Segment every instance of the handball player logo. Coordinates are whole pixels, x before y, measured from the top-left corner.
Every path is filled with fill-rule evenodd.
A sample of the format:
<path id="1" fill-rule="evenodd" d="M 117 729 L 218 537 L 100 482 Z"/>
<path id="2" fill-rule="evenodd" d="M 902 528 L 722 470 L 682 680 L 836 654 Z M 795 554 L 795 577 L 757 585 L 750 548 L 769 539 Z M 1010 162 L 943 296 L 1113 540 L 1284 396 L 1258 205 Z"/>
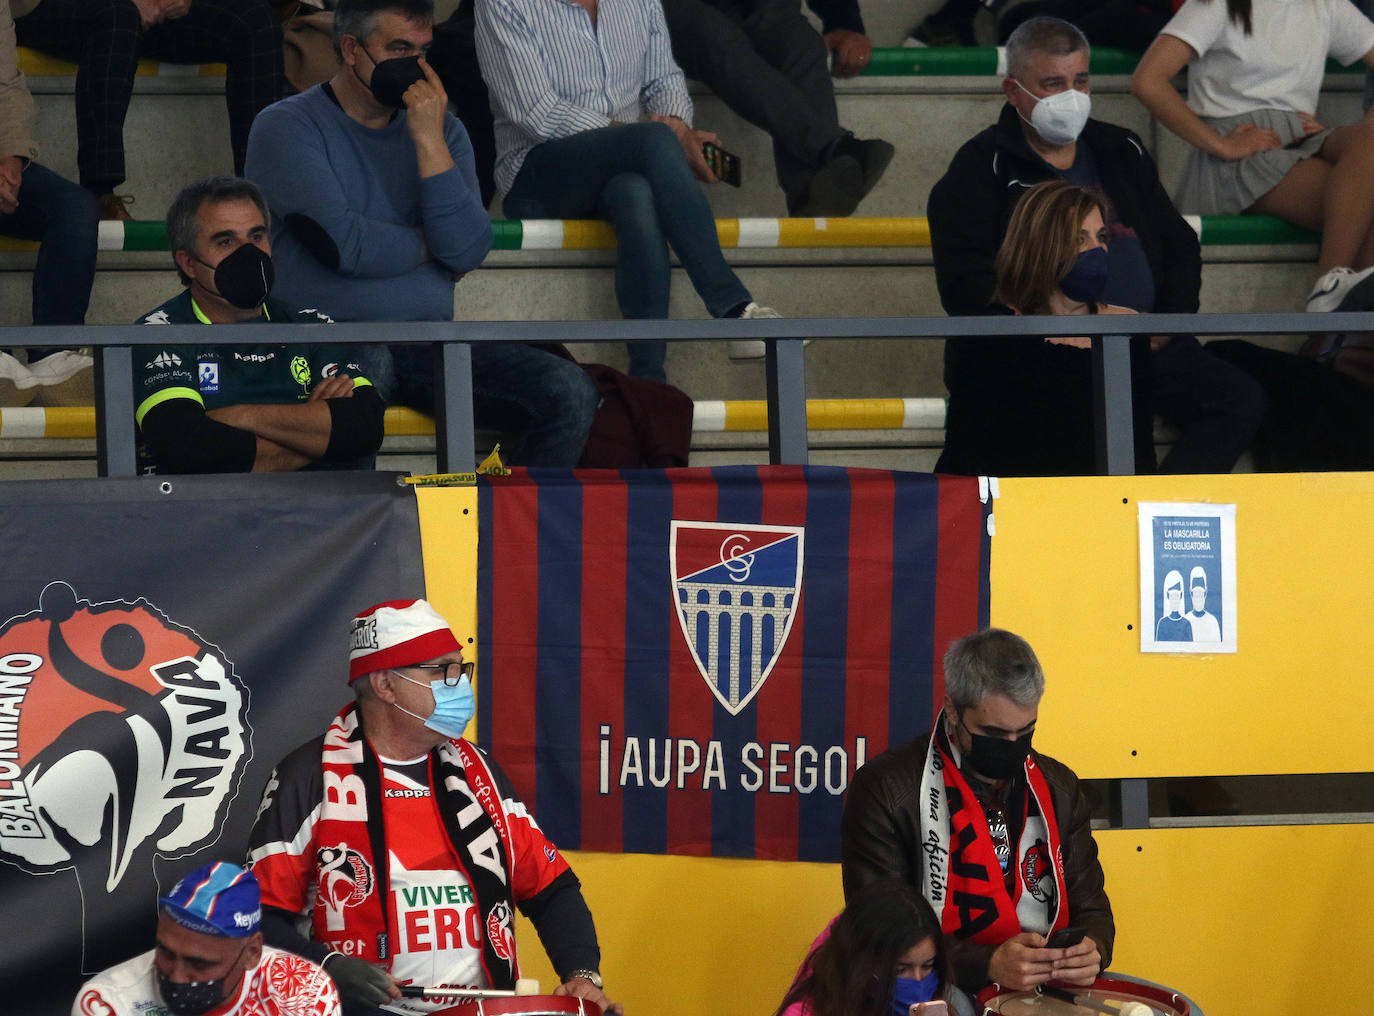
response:
<path id="1" fill-rule="evenodd" d="M 319 896 L 326 910 L 326 927 L 330 930 L 342 930 L 346 924 L 343 914 L 345 908 L 358 906 L 372 893 L 375 883 L 374 871 L 360 852 L 343 844 L 320 848 L 317 854 L 317 867 L 319 882 Z"/>
<path id="2" fill-rule="evenodd" d="M 670 565 L 676 614 L 688 648 L 704 680 L 722 706 L 735 716 L 755 698 L 782 652 L 796 614 L 801 587 L 804 552 L 804 527 L 672 521 L 670 532 Z"/>
<path id="3" fill-rule="evenodd" d="M 94 603 L 79 599 L 70 584 L 53 581 L 42 590 L 37 609 L 0 625 L 0 858 L 38 876 L 75 868 L 86 907 L 107 907 L 117 891 L 146 899 L 155 856 L 178 858 L 215 843 L 251 752 L 247 690 L 222 652 L 194 631 L 175 623 L 146 599 Z"/>
<path id="4" fill-rule="evenodd" d="M 496 955 L 507 962 L 514 971 L 515 944 L 512 926 L 512 913 L 509 905 L 504 900 L 496 903 L 488 913 L 486 921 L 486 932 L 488 941 Z"/>
<path id="5" fill-rule="evenodd" d="M 1022 872 L 1023 882 L 1034 899 L 1038 902 L 1052 905 L 1056 891 L 1056 884 L 1048 853 L 1048 846 L 1044 840 L 1037 839 L 1027 852 L 1022 861 Z"/>

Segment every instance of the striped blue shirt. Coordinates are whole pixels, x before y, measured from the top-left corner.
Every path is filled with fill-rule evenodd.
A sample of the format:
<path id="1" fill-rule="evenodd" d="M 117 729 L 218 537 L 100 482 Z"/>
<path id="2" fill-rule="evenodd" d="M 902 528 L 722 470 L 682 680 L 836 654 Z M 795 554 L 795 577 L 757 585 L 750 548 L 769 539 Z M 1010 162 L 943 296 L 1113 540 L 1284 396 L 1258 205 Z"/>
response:
<path id="1" fill-rule="evenodd" d="M 529 150 L 539 143 L 622 122 L 634 122 L 646 113 L 677 116 L 691 123 L 692 106 L 681 71 L 674 61 L 660 0 L 600 0 L 596 26 L 585 8 L 568 0 L 478 0 L 476 7 L 476 38 L 479 61 L 490 92 L 497 151 L 495 182 L 504 193 L 509 191 Z"/>

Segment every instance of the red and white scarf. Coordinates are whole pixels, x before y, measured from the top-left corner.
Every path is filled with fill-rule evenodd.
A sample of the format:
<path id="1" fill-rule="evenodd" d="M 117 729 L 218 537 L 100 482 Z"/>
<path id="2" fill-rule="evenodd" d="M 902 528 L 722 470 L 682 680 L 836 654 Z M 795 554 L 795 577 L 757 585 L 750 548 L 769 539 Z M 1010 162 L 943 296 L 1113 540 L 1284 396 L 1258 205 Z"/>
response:
<path id="1" fill-rule="evenodd" d="M 363 734 L 356 705 L 351 703 L 335 718 L 324 738 L 322 757 L 324 792 L 315 833 L 318 885 L 312 921 L 316 940 L 325 943 L 362 941 L 364 959 L 383 963 L 391 958 L 388 929 L 390 905 L 387 835 L 404 836 L 404 830 L 386 830 L 383 820 L 381 763 Z M 511 989 L 518 977 L 510 873 L 513 869 L 510 836 L 494 776 L 475 748 L 461 739 L 447 741 L 429 754 L 429 782 L 459 869 L 472 888 L 484 931 L 481 962 L 491 987 Z"/>
<path id="2" fill-rule="evenodd" d="M 1016 877 L 1010 892 L 1000 866 L 982 806 L 958 768 L 958 752 L 946 735 L 941 722 L 932 733 L 921 785 L 921 883 L 924 895 L 935 910 L 945 933 L 987 944 L 999 944 L 1025 930 L 1048 935 L 1052 930 L 1067 926 L 1066 885 L 1060 837 L 1047 782 L 1031 755 L 1023 765 L 1027 793 L 1021 796 L 1023 812 L 1020 837 L 1016 845 Z"/>

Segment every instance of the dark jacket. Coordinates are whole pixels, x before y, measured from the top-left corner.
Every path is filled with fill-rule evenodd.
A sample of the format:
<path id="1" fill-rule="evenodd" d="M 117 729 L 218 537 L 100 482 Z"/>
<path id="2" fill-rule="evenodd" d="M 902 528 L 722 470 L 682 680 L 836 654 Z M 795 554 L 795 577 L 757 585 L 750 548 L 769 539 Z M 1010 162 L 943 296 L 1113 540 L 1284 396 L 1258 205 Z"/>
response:
<path id="1" fill-rule="evenodd" d="M 888 877 L 900 877 L 914 885 L 921 885 L 921 782 L 930 738 L 927 734 L 875 758 L 857 770 L 846 797 L 842 823 L 842 879 L 847 900 L 866 884 Z M 1110 964 L 1115 928 L 1090 823 L 1090 809 L 1074 772 L 1054 759 L 1037 752 L 1033 755 L 1048 784 L 1063 851 L 1070 925 L 1082 926 L 1101 952 L 1103 970 Z M 988 983 L 988 965 L 995 947 L 950 936 L 946 940 L 956 984 L 974 993 Z"/>
<path id="2" fill-rule="evenodd" d="M 942 306 L 949 315 L 985 314 L 995 287 L 994 260 L 1015 204 L 1025 189 L 1056 176 L 1052 169 L 1026 142 L 1018 112 L 1006 103 L 997 124 L 979 133 L 959 149 L 945 174 L 932 189 L 927 207 L 935 269 Z M 1201 249 L 1196 233 L 1176 210 L 1159 181 L 1156 167 L 1137 135 L 1126 129 L 1090 118 L 1078 141 L 1093 152 L 1104 190 L 1123 223 L 1136 231 L 1155 280 L 1155 313 L 1192 313 L 1198 311 L 1201 280 Z"/>
<path id="3" fill-rule="evenodd" d="M 1070 475 L 1096 472 L 1090 356 L 1083 350 L 1048 345 L 1037 336 L 1012 341 L 972 337 L 950 339 L 945 346 L 945 382 L 950 394 L 945 448 L 936 471 L 975 475 Z M 995 286 L 995 258 L 1015 204 L 1027 189 L 1057 174 L 1027 143 L 1017 111 L 1006 103 L 998 122 L 963 145 L 930 195 L 928 212 L 937 282 L 943 307 L 951 316 L 988 314 Z M 1078 141 L 1092 152 L 1104 190 L 1123 223 L 1135 230 L 1154 279 L 1156 312 L 1194 313 L 1199 307 L 1201 260 L 1198 236 L 1176 210 L 1159 182 L 1155 165 L 1134 132 L 1089 119 Z M 1132 341 L 1133 407 L 1137 473 L 1154 472 L 1153 415 L 1147 340 Z"/>

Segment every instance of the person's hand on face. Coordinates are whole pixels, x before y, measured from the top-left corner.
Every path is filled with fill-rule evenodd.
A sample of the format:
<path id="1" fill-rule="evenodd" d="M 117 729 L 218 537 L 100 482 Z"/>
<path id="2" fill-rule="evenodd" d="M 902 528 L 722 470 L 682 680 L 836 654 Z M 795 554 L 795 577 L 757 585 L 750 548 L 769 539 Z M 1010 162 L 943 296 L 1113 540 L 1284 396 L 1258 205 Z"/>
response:
<path id="1" fill-rule="evenodd" d="M 438 76 L 422 54 L 418 63 L 425 76 L 423 80 L 417 81 L 406 90 L 403 97 L 407 114 L 407 125 L 412 138 L 416 144 L 431 143 L 444 144 L 443 133 L 444 119 L 448 104 L 447 94 Z"/>

